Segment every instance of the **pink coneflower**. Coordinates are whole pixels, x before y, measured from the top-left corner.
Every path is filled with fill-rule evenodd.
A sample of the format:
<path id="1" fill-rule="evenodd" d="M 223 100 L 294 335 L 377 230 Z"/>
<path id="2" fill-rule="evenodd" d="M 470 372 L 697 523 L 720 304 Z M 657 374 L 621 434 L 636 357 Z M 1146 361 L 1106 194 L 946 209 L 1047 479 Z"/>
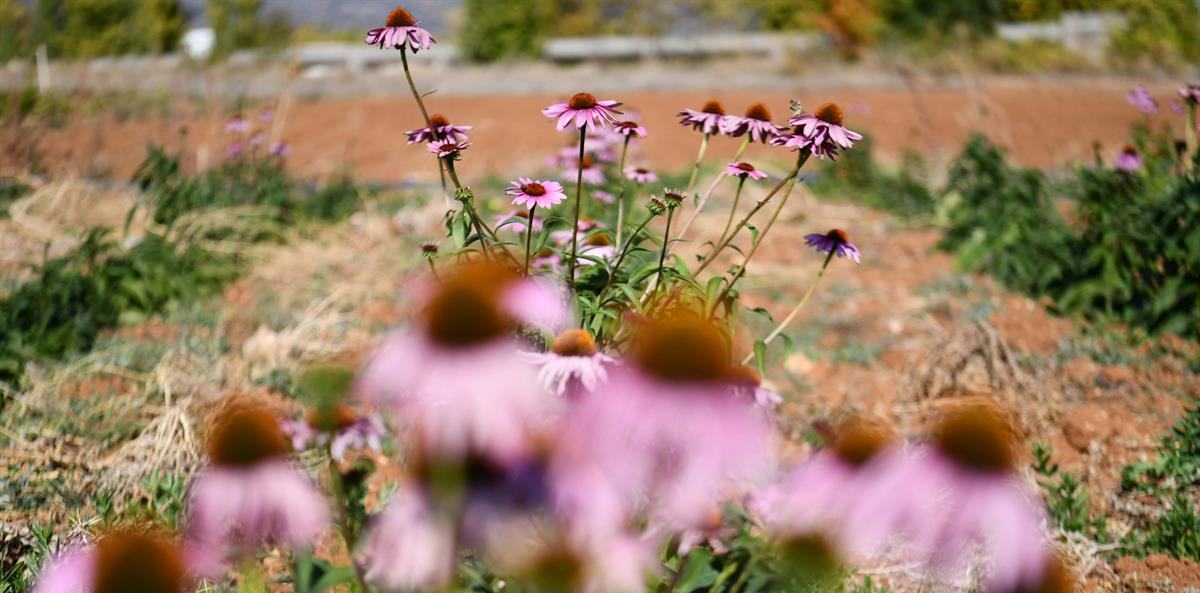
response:
<path id="1" fill-rule="evenodd" d="M 585 393 L 595 392 L 608 378 L 607 367 L 616 361 L 598 349 L 594 337 L 586 330 L 574 328 L 560 333 L 552 343 L 548 353 L 525 353 L 526 358 L 539 367 L 538 378 L 544 389 L 562 397 L 578 398 Z"/>
<path id="2" fill-rule="evenodd" d="M 192 590 L 187 578 L 188 568 L 178 547 L 163 537 L 151 533 L 131 532 L 118 532 L 103 536 L 94 544 L 67 552 L 47 565 L 41 572 L 32 593 L 182 593 Z"/>
<path id="3" fill-rule="evenodd" d="M 615 116 L 623 112 L 614 109 L 622 103 L 611 100 L 597 100 L 595 96 L 588 93 L 577 93 L 568 102 L 554 104 L 542 110 L 543 115 L 551 119 L 557 119 L 557 129 L 561 131 L 573 123 L 578 128 L 583 128 L 586 124 L 591 128 L 601 127 L 616 122 Z"/>
<path id="4" fill-rule="evenodd" d="M 836 253 L 837 257 L 848 257 L 857 264 L 861 264 L 861 257 L 858 248 L 850 241 L 847 233 L 840 229 L 833 229 L 824 234 L 813 233 L 805 236 L 805 243 L 820 252 L 829 254 Z"/>
<path id="5" fill-rule="evenodd" d="M 1169 103 L 1169 107 L 1173 113 L 1181 115 L 1186 113 L 1186 107 L 1184 102 L 1179 100 L 1174 100 Z"/>
<path id="6" fill-rule="evenodd" d="M 266 141 L 266 134 L 260 131 L 257 131 L 251 135 L 248 141 L 248 144 L 253 147 L 258 147 L 263 145 Z"/>
<path id="7" fill-rule="evenodd" d="M 370 583 L 386 591 L 419 591 L 438 590 L 448 583 L 454 571 L 455 549 L 455 527 L 444 517 L 434 512 L 425 493 L 411 485 L 403 485 L 393 493 L 385 509 L 367 526 L 359 546 L 358 561 L 364 570 L 364 577 Z"/>
<path id="8" fill-rule="evenodd" d="M 366 34 L 365 43 L 369 45 L 377 45 L 382 49 L 388 47 L 399 49 L 407 47 L 415 54 L 424 49 L 429 49 L 436 41 L 427 30 L 420 27 L 420 21 L 414 18 L 412 14 L 403 8 L 397 7 L 388 15 L 385 27 L 372 29 Z"/>
<path id="9" fill-rule="evenodd" d="M 245 143 L 238 141 L 230 144 L 227 149 L 227 157 L 232 159 L 237 158 L 244 154 L 246 150 L 246 146 Z"/>
<path id="10" fill-rule="evenodd" d="M 551 231 L 549 236 L 550 240 L 558 245 L 564 245 L 568 243 L 572 240 L 573 232 L 569 229 Z M 576 228 L 580 234 L 584 234 L 595 228 L 604 227 L 601 223 L 589 217 L 581 217 Z"/>
<path id="11" fill-rule="evenodd" d="M 274 117 L 274 109 L 266 108 L 259 111 L 258 118 L 259 122 L 264 125 L 271 123 Z"/>
<path id="12" fill-rule="evenodd" d="M 382 419 L 374 415 L 358 415 L 343 403 L 311 409 L 303 420 L 293 420 L 282 422 L 281 427 L 285 434 L 290 437 L 293 448 L 297 451 L 303 451 L 311 446 L 328 447 L 332 458 L 340 461 L 348 450 L 371 450 L 377 452 L 382 451 L 382 440 L 386 433 Z"/>
<path id="13" fill-rule="evenodd" d="M 607 234 L 603 232 L 598 232 L 590 235 L 579 245 L 579 255 L 586 255 L 592 258 L 598 258 L 604 260 L 609 260 L 616 254 L 616 248 Z M 583 266 L 594 265 L 596 262 L 585 258 L 578 263 L 579 266 Z"/>
<path id="14" fill-rule="evenodd" d="M 299 548 L 309 547 L 328 524 L 329 516 L 325 501 L 313 483 L 286 460 L 288 443 L 275 417 L 264 409 L 246 405 L 233 405 L 220 414 L 208 439 L 208 454 L 212 464 L 193 479 L 189 494 L 189 533 L 199 555 L 200 573 L 208 575 L 217 574 L 222 563 L 265 542 L 286 543 Z"/>
<path id="15" fill-rule="evenodd" d="M 625 168 L 623 172 L 627 179 L 639 184 L 653 183 L 658 180 L 657 174 L 647 169 L 640 167 L 629 166 Z"/>
<path id="16" fill-rule="evenodd" d="M 292 150 L 289 144 L 282 142 L 277 142 L 272 144 L 269 151 L 271 155 L 279 157 L 285 157 L 291 154 Z"/>
<path id="17" fill-rule="evenodd" d="M 452 125 L 444 115 L 438 114 L 432 114 L 429 119 L 432 127 L 424 127 L 404 132 L 408 137 L 408 144 L 422 143 L 440 139 L 449 139 L 463 141 L 469 140 L 466 132 L 471 130 L 473 126 Z"/>
<path id="18" fill-rule="evenodd" d="M 597 189 L 592 191 L 592 198 L 600 203 L 609 204 L 615 203 L 616 199 L 617 198 L 610 193 L 602 190 Z"/>
<path id="19" fill-rule="evenodd" d="M 441 158 L 457 159 L 461 152 L 470 147 L 470 140 L 460 140 L 451 138 L 430 142 L 427 146 L 428 150 Z"/>
<path id="20" fill-rule="evenodd" d="M 1131 89 L 1126 96 L 1126 100 L 1129 104 L 1145 114 L 1153 114 L 1158 112 L 1158 105 L 1156 101 L 1145 87 L 1141 85 L 1137 85 Z"/>
<path id="21" fill-rule="evenodd" d="M 497 216 L 494 221 L 495 230 L 499 231 L 502 227 L 513 227 L 512 229 L 519 233 L 525 232 L 529 227 L 529 220 L 530 212 L 526 209 L 513 210 L 501 215 Z M 540 231 L 544 226 L 544 218 L 535 215 L 532 221 L 532 227 L 535 232 Z M 513 220 L 515 218 L 524 220 Z"/>
<path id="22" fill-rule="evenodd" d="M 718 133 L 722 131 L 722 122 L 727 114 L 723 106 L 719 101 L 709 100 L 700 111 L 685 109 L 676 115 L 681 118 L 680 125 L 690 126 L 695 130 L 709 135 Z"/>
<path id="23" fill-rule="evenodd" d="M 755 168 L 751 163 L 745 162 L 732 162 L 727 165 L 725 172 L 728 176 L 746 178 L 754 180 L 760 180 L 768 177 L 766 172 Z"/>
<path id="24" fill-rule="evenodd" d="M 563 170 L 563 177 L 572 177 L 577 175 L 580 167 L 582 167 L 582 180 L 585 184 L 594 185 L 601 185 L 605 184 L 606 180 L 603 170 L 598 164 L 592 154 L 585 154 L 581 164 L 576 157 L 572 158 L 570 164 Z"/>
<path id="25" fill-rule="evenodd" d="M 1128 172 L 1135 172 L 1141 169 L 1143 161 L 1137 150 L 1132 146 L 1126 146 L 1118 156 L 1114 160 L 1114 165 L 1117 169 Z"/>
<path id="26" fill-rule="evenodd" d="M 862 135 L 843 127 L 844 113 L 836 103 L 827 103 L 822 105 L 812 114 L 804 113 L 790 119 L 788 123 L 795 128 L 791 136 L 801 135 L 808 141 L 807 145 L 800 145 L 800 141 L 794 138 L 784 141 L 783 145 L 791 148 L 800 149 L 809 146 L 813 155 L 821 159 L 830 158 L 835 160 L 839 150 L 852 148 L 855 141 L 862 140 Z"/>
<path id="27" fill-rule="evenodd" d="M 531 260 L 530 264 L 532 268 L 549 268 L 556 271 L 561 264 L 561 259 L 556 251 L 547 247 L 538 251 Z"/>
<path id="28" fill-rule="evenodd" d="M 549 287 L 492 264 L 475 263 L 444 274 L 440 285 L 424 306 L 421 322 L 414 329 L 391 335 L 371 359 L 359 380 L 357 392 L 370 400 L 389 407 L 401 421 L 408 423 L 426 452 L 443 459 L 461 458 L 471 451 L 481 451 L 499 459 L 511 459 L 529 452 L 534 436 L 555 414 L 556 402 L 539 389 L 534 372 L 523 361 L 512 338 L 512 330 L 524 319 L 550 327 L 562 321 L 564 305 L 560 296 Z"/>
<path id="29" fill-rule="evenodd" d="M 240 114 L 236 114 L 225 124 L 225 134 L 235 134 L 240 135 L 248 133 L 250 130 L 250 123 Z"/>
<path id="30" fill-rule="evenodd" d="M 771 122 L 771 114 L 763 103 L 755 103 L 748 108 L 744 116 L 725 116 L 722 120 L 722 133 L 732 137 L 740 137 L 748 134 L 752 142 L 766 143 L 779 136 L 781 129 Z"/>
<path id="31" fill-rule="evenodd" d="M 629 366 L 611 369 L 609 384 L 600 392 L 582 397 L 569 413 L 558 452 L 570 458 L 591 455 L 591 461 L 629 505 L 645 505 L 654 521 L 674 529 L 707 526 L 730 480 L 747 479 L 762 470 L 768 454 L 768 426 L 762 414 L 730 393 L 726 377 L 729 354 L 725 340 L 718 330 L 697 316 L 679 315 L 652 321 L 637 331 Z"/>
<path id="32" fill-rule="evenodd" d="M 1190 84 L 1190 83 L 1181 87 L 1178 92 L 1180 99 L 1183 100 L 1185 104 L 1194 105 L 1200 102 L 1200 84 Z"/>
<path id="33" fill-rule="evenodd" d="M 644 138 L 647 134 L 647 130 L 638 123 L 631 121 L 623 121 L 615 124 L 614 129 L 615 133 L 627 138 Z"/>
<path id="34" fill-rule="evenodd" d="M 505 193 L 513 198 L 512 204 L 517 206 L 549 208 L 560 203 L 567 198 L 560 183 L 552 181 L 534 180 L 530 178 L 521 178 L 512 182 Z"/>
<path id="35" fill-rule="evenodd" d="M 761 375 L 752 367 L 745 365 L 735 365 L 730 368 L 728 380 L 736 396 L 746 401 L 754 403 L 760 407 L 769 410 L 773 409 L 783 402 L 782 396 L 777 392 L 766 387 L 763 383 Z"/>

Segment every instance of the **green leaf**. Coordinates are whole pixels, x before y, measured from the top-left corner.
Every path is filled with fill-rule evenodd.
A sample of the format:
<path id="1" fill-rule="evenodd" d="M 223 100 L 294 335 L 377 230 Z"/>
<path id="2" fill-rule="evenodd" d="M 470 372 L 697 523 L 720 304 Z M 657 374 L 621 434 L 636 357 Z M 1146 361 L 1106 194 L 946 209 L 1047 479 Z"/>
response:
<path id="1" fill-rule="evenodd" d="M 765 375 L 765 368 L 767 344 L 762 340 L 756 340 L 753 346 L 753 350 L 756 367 L 761 375 Z"/>

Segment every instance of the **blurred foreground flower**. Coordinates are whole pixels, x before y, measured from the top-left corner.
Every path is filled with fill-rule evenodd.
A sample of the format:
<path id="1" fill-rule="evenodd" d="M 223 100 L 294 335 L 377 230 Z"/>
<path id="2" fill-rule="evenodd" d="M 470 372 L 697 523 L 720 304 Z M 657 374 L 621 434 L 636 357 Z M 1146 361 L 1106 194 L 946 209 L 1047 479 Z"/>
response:
<path id="1" fill-rule="evenodd" d="M 382 419 L 373 415 L 358 415 L 345 404 L 336 404 L 319 406 L 311 410 L 303 420 L 284 421 L 281 426 L 284 431 L 291 440 L 293 448 L 297 451 L 302 451 L 311 446 L 328 447 L 331 456 L 336 460 L 341 460 L 348 450 L 362 450 L 369 449 L 378 453 L 382 447 L 382 439 L 386 433 Z"/>
<path id="2" fill-rule="evenodd" d="M 117 532 L 102 536 L 94 544 L 67 552 L 43 569 L 33 593 L 181 593 L 192 590 L 186 577 L 188 571 L 182 554 L 176 545 L 158 534 L 135 532 Z"/>

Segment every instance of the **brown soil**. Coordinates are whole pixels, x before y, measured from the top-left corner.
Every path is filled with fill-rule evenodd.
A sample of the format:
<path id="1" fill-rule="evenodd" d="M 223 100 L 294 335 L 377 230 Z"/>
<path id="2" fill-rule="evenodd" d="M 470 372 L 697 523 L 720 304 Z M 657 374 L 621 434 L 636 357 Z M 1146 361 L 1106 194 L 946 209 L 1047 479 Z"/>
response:
<path id="1" fill-rule="evenodd" d="M 1200 591 L 1200 565 L 1193 561 L 1176 559 L 1160 554 L 1155 554 L 1139 560 L 1125 556 L 1116 562 L 1114 567 L 1124 591 L 1134 593 L 1168 591 Z"/>
<path id="2" fill-rule="evenodd" d="M 1136 81 L 1104 78 L 1065 81 L 998 78 L 958 87 L 942 85 L 910 91 L 902 89 L 843 89 L 779 91 L 689 91 L 633 92 L 616 97 L 651 126 L 645 148 L 653 169 L 679 171 L 691 163 L 699 140 L 695 133 L 674 123 L 676 112 L 685 107 L 697 108 L 710 98 L 720 99 L 732 114 L 759 100 L 771 107 L 776 122 L 786 119 L 788 99 L 797 98 L 810 109 L 830 100 L 846 106 L 848 126 L 873 135 L 883 155 L 894 159 L 902 149 L 915 149 L 936 160 L 953 154 L 972 130 L 982 131 L 1009 148 L 1018 163 L 1035 166 L 1054 166 L 1092 159 L 1092 144 L 1098 142 L 1111 154 L 1125 143 L 1129 126 L 1144 117 L 1125 103 L 1124 94 Z M 303 175 L 326 176 L 348 166 L 363 178 L 382 181 L 435 180 L 436 172 L 423 148 L 405 145 L 403 131 L 423 123 L 408 95 L 390 97 L 295 102 L 286 116 L 281 136 L 295 148 L 289 166 Z M 460 168 L 465 178 L 476 179 L 491 175 L 507 178 L 544 168 L 546 155 L 566 140 L 538 111 L 563 97 L 552 94 L 471 96 L 436 95 L 429 98 L 430 110 L 448 115 L 452 122 L 474 125 L 471 148 Z M 47 132 L 40 146 L 57 171 L 79 174 L 109 169 L 116 179 L 127 179 L 143 157 L 148 143 L 190 147 L 202 162 L 215 163 L 225 151 L 221 118 L 180 116 L 172 119 L 146 119 L 121 122 L 97 118 Z M 710 159 L 733 153 L 737 140 L 717 137 L 710 148 Z M 1182 120 L 1166 109 L 1148 121 L 1157 126 L 1168 121 L 1180 131 Z M 1174 86 L 1163 84 L 1151 87 L 1157 96 L 1174 96 Z M 751 158 L 768 153 L 758 145 L 748 153 Z"/>

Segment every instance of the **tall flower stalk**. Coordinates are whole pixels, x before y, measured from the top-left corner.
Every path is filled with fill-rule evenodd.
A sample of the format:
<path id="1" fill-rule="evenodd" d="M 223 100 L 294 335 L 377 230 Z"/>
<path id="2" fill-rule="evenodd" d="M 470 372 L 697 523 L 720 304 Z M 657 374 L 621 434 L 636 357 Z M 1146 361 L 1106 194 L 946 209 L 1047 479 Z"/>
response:
<path id="1" fill-rule="evenodd" d="M 569 292 L 574 295 L 575 287 L 575 271 L 577 263 L 578 236 L 579 232 L 578 228 L 582 210 L 582 200 L 583 172 L 585 153 L 587 122 L 579 127 L 579 147 L 577 165 L 577 176 L 575 204 L 573 217 L 571 251 L 568 266 L 567 282 Z"/>
<path id="2" fill-rule="evenodd" d="M 704 133 L 701 140 L 686 190 L 687 195 L 691 196 L 697 182 L 701 164 L 706 153 L 710 137 L 710 133 Z"/>
<path id="3" fill-rule="evenodd" d="M 817 275 L 810 285 L 801 299 L 788 314 L 763 340 L 763 345 L 768 345 L 784 331 L 794 320 L 800 311 L 810 299 L 815 292 L 817 286 L 823 278 L 835 252 L 831 250 L 826 256 L 822 265 Z M 750 353 L 742 360 L 741 364 L 745 365 L 750 363 L 754 359 L 754 354 Z"/>
<path id="4" fill-rule="evenodd" d="M 706 205 L 716 188 L 724 178 L 728 176 L 723 169 L 707 188 L 702 196 L 701 195 L 694 210 L 679 232 L 677 239 L 683 239 L 692 225 Z M 751 137 L 747 134 L 731 160 L 736 162 L 740 160 L 751 141 Z"/>
<path id="5" fill-rule="evenodd" d="M 616 224 L 616 244 L 620 247 L 622 238 L 624 211 L 625 209 L 625 195 L 627 180 L 622 176 L 618 175 L 619 185 L 617 199 L 616 199 L 618 210 Z M 628 149 L 632 136 L 626 135 L 624 140 L 617 171 L 624 172 Z"/>

